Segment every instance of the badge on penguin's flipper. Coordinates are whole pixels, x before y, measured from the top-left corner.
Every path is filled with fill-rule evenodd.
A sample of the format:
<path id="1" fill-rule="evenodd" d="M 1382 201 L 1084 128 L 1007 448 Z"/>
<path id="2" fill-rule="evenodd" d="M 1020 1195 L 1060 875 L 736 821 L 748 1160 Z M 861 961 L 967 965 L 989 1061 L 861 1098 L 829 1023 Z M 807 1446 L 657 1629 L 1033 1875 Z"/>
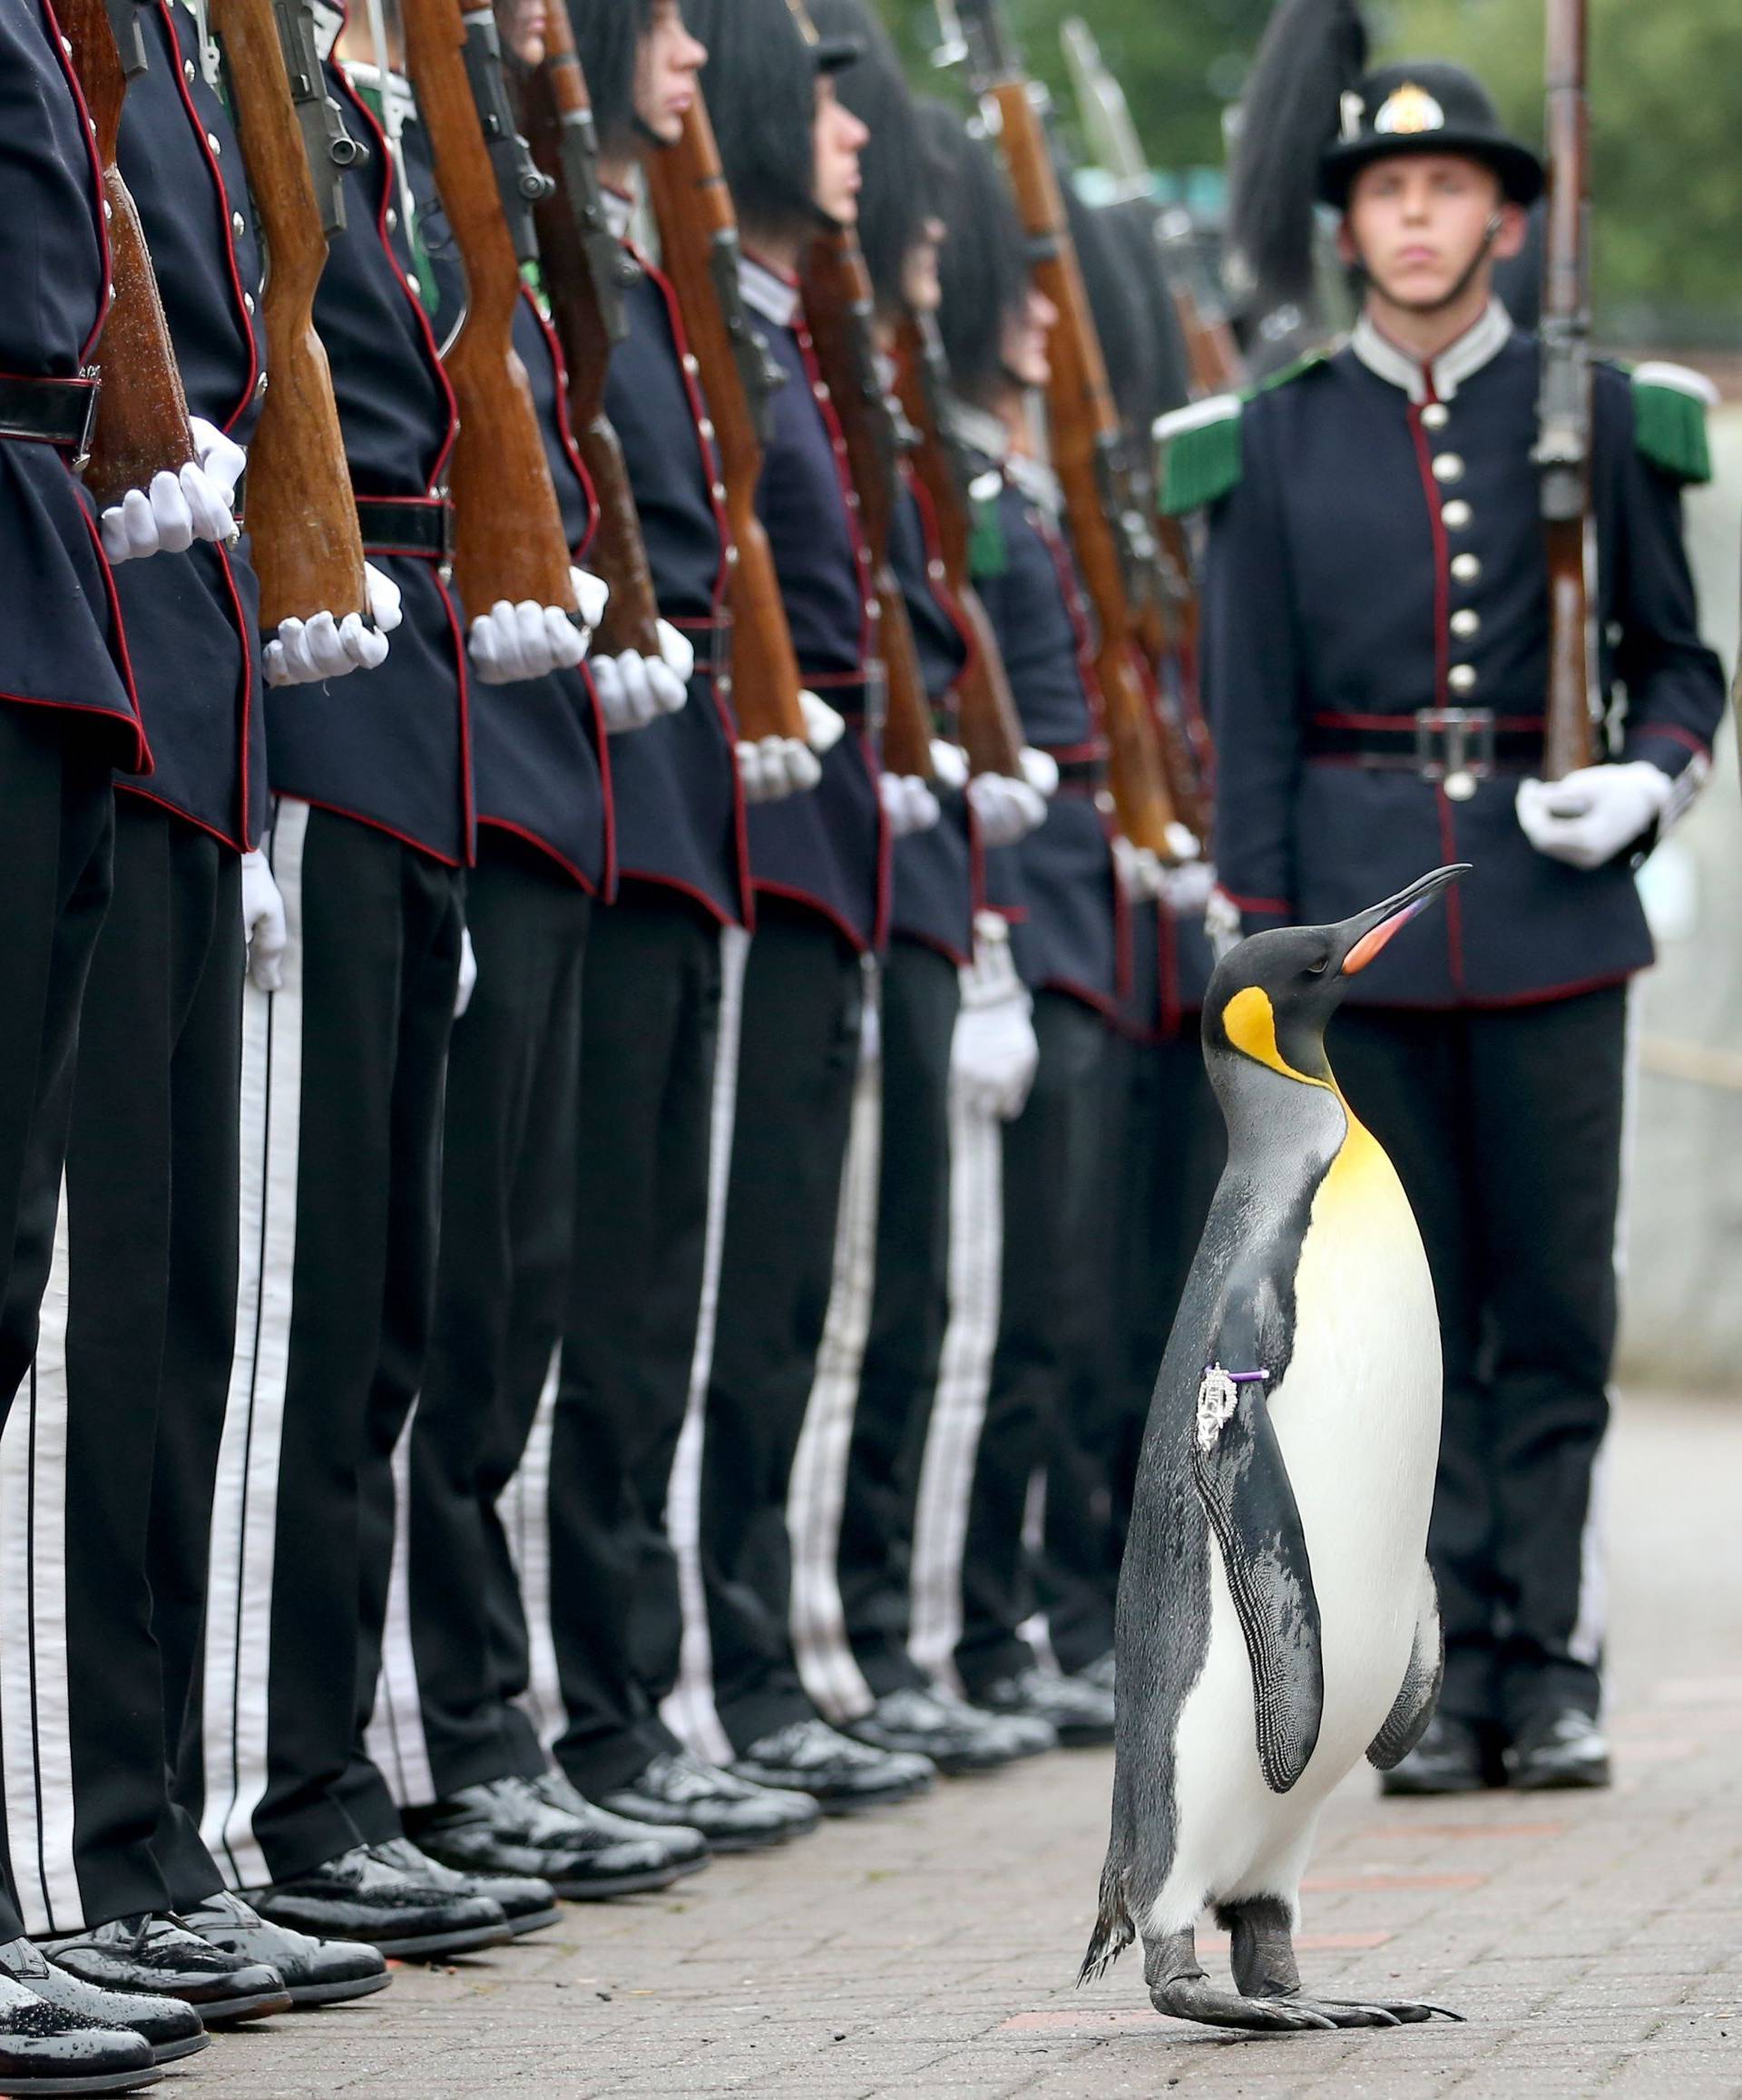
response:
<path id="1" fill-rule="evenodd" d="M 1213 1363 L 1205 1372 L 1192 1428 L 1192 1470 L 1198 1492 L 1220 1546 L 1225 1571 L 1248 1650 L 1254 1681 L 1257 1743 L 1262 1774 L 1272 1792 L 1287 1793 L 1300 1778 L 1316 1743 L 1322 1716 L 1323 1682 L 1320 1621 L 1304 1529 L 1266 1400 L 1264 1373 L 1233 1373 Z"/>

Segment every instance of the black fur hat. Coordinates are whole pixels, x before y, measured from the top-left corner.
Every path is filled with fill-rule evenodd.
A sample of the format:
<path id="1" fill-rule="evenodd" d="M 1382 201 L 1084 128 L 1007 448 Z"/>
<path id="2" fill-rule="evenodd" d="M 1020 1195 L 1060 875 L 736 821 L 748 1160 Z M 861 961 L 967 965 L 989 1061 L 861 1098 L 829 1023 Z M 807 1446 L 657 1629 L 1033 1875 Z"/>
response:
<path id="1" fill-rule="evenodd" d="M 818 37 L 807 17 L 785 0 L 687 0 L 685 19 L 710 53 L 700 81 L 723 164 L 740 221 L 749 232 L 803 232 L 815 222 L 813 141 L 817 73 L 839 70 L 857 56 L 857 45 Z"/>
<path id="2" fill-rule="evenodd" d="M 1165 209 L 1150 197 L 1139 197 L 1109 205 L 1099 214 L 1123 259 L 1130 282 L 1148 317 L 1147 365 L 1131 391 L 1130 405 L 1121 396 L 1121 408 L 1135 429 L 1146 434 L 1157 416 L 1186 405 L 1191 395 L 1189 358 L 1167 274 L 1168 263 L 1159 237 Z"/>
<path id="3" fill-rule="evenodd" d="M 1142 400 L 1153 352 L 1150 316 L 1130 267 L 1130 259 L 1105 211 L 1093 209 L 1082 200 L 1062 170 L 1061 178 L 1067 222 L 1111 390 L 1122 422 L 1132 428 L 1142 423 Z"/>
<path id="4" fill-rule="evenodd" d="M 638 50 L 653 20 L 653 0 L 567 0 L 576 51 L 587 84 L 594 122 L 601 144 L 607 152 L 621 152 L 629 147 L 635 134 L 634 84 Z"/>
<path id="5" fill-rule="evenodd" d="M 1004 383 L 1002 347 L 1005 322 L 1020 314 L 1029 293 L 1030 262 L 1027 241 L 1000 162 L 984 141 L 970 134 L 960 114 L 939 102 L 921 104 L 922 131 L 947 171 L 937 211 L 947 229 L 940 260 L 942 292 L 939 325 L 956 393 L 976 405 L 988 405 Z"/>

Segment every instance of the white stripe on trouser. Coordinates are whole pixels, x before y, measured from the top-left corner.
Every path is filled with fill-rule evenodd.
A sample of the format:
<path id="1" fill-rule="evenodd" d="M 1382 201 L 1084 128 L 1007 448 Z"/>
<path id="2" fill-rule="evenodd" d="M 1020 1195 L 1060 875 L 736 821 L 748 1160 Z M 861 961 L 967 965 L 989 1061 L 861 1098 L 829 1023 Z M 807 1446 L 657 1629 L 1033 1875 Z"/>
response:
<path id="1" fill-rule="evenodd" d="M 395 1520 L 381 1656 L 371 1714 L 365 1734 L 365 1752 L 382 1776 L 396 1804 L 401 1808 L 429 1806 L 437 1798 L 423 1725 L 412 1624 L 409 1587 L 409 1471 L 412 1432 L 417 1411 L 415 1400 L 396 1444 L 391 1463 Z"/>
<path id="2" fill-rule="evenodd" d="M 530 1431 L 517 1469 L 497 1499 L 496 1509 L 514 1566 L 528 1646 L 528 1682 L 516 1702 L 525 1712 L 542 1745 L 549 1753 L 567 1725 L 553 1631 L 549 1508 L 549 1490 L 555 1403 L 563 1357 L 560 1341 L 553 1349 Z"/>
<path id="3" fill-rule="evenodd" d="M 271 1879 L 251 1822 L 267 1789 L 269 1665 L 278 1490 L 292 1310 L 299 1140 L 303 1005 L 302 868 L 309 806 L 285 798 L 277 805 L 269 855 L 285 907 L 288 937 L 279 991 L 269 995 L 244 988 L 241 1090 L 240 1250 L 234 1362 L 220 1450 L 213 1503 L 202 1692 L 203 1809 L 201 1836 L 232 1888 L 258 1887 Z"/>
<path id="4" fill-rule="evenodd" d="M 951 1108 L 949 1323 L 943 1348 L 937 1388 L 920 1472 L 913 1561 L 911 1654 L 926 1674 L 953 1685 L 958 1684 L 952 1656 L 962 1629 L 962 1575 L 969 1503 L 1000 1318 L 1003 1247 L 1003 1123 L 953 1099 Z"/>
<path id="5" fill-rule="evenodd" d="M 848 1146 L 838 1209 L 831 1294 L 804 1422 L 790 1476 L 786 1515 L 793 1562 L 789 1627 L 801 1679 L 819 1711 L 835 1722 L 855 1719 L 868 1711 L 873 1698 L 847 1642 L 838 1582 L 837 1553 L 852 1433 L 875 1287 L 882 1121 L 882 1058 L 866 1055 L 856 1076 Z M 876 1040 L 876 979 L 867 976 L 866 1043 Z"/>
<path id="6" fill-rule="evenodd" d="M 0 1437 L 0 1715 L 7 1841 L 18 1907 L 27 1934 L 75 1931 L 85 1923 L 73 1853 L 74 1807 L 68 1676 L 65 1540 L 68 1387 L 66 1351 L 69 1289 L 68 1204 L 64 1178 L 34 1360 Z"/>
<path id="7" fill-rule="evenodd" d="M 667 1498 L 667 1533 L 678 1562 L 684 1623 L 679 1682 L 662 1704 L 662 1719 L 697 1755 L 720 1763 L 734 1754 L 713 1704 L 710 1644 L 700 1559 L 700 1511 L 706 1396 L 711 1372 L 735 1111 L 745 969 L 750 937 L 739 928 L 726 927 L 721 935 L 722 982 L 710 1128 L 708 1202 L 701 1295 L 684 1424 L 676 1451 Z"/>

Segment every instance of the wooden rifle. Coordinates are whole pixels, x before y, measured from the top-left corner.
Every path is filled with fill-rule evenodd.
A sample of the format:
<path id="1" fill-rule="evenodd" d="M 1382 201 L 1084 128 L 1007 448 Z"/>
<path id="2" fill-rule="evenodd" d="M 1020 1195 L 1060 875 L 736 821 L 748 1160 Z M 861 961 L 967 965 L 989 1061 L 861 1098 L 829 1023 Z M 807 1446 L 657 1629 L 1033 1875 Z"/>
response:
<path id="1" fill-rule="evenodd" d="M 250 556 L 260 583 L 260 624 L 269 633 L 289 616 L 305 620 L 318 610 L 368 615 L 363 549 L 328 357 L 314 322 L 314 303 L 331 235 L 345 228 L 345 208 L 339 170 L 365 161 L 367 149 L 350 136 L 326 89 L 307 0 L 210 0 L 212 27 L 225 49 L 236 126 L 262 239 L 271 264 L 261 307 L 270 382 L 249 453 Z"/>
<path id="2" fill-rule="evenodd" d="M 1052 339 L 1047 401 L 1053 464 L 1062 486 L 1072 544 L 1099 630 L 1094 664 L 1104 703 L 1111 788 L 1121 827 L 1130 841 L 1171 864 L 1195 851 L 1174 804 L 1161 755 L 1162 720 L 1150 707 L 1134 653 L 1140 646 L 1129 589 L 1116 483 L 1121 457 L 1121 426 L 1069 231 L 1040 106 L 1007 34 L 997 0 L 937 0 L 948 58 L 964 57 L 1006 165 L 1021 220 L 1032 248 L 1034 281 L 1059 312 Z"/>
<path id="3" fill-rule="evenodd" d="M 802 684 L 767 533 L 756 509 L 768 400 L 785 376 L 750 321 L 741 293 L 737 219 L 704 103 L 698 90 L 675 143 L 649 151 L 646 161 L 650 198 L 659 227 L 662 269 L 672 283 L 715 432 L 731 538 L 727 601 L 731 619 L 731 700 L 740 732 L 752 742 L 771 735 L 805 742 L 807 731 L 798 697 Z"/>
<path id="4" fill-rule="evenodd" d="M 148 62 L 135 0 L 64 0 L 56 11 L 93 122 L 107 211 L 113 298 L 95 351 L 101 379 L 92 450 L 83 475 L 99 505 L 114 504 L 130 489 L 148 490 L 157 472 L 175 473 L 196 457 L 184 393 L 152 263 L 132 195 L 117 166 L 118 141 L 128 80 L 145 71 Z"/>
<path id="5" fill-rule="evenodd" d="M 1590 347 L 1590 225 L 1587 0 L 1547 0 L 1547 129 L 1550 171 L 1541 318 L 1538 441 L 1532 457 L 1541 472 L 1541 502 L 1547 543 L 1550 598 L 1549 674 L 1545 705 L 1544 777 L 1555 781 L 1594 762 L 1595 737 L 1591 708 L 1600 678 L 1594 601 L 1595 536 L 1590 492 L 1592 391 Z"/>
<path id="6" fill-rule="evenodd" d="M 455 578 L 470 618 L 481 615 L 503 600 L 575 611 L 570 553 L 528 377 L 512 340 L 522 262 L 538 255 L 530 208 L 550 190 L 513 126 L 495 24 L 488 5 L 462 13 L 461 0 L 405 0 L 403 12 L 408 68 L 434 154 L 437 181 L 468 288 L 465 317 L 443 357 L 461 419 L 449 472 L 455 519 Z"/>
<path id="7" fill-rule="evenodd" d="M 874 292 L 856 233 L 850 228 L 832 226 L 816 235 L 800 260 L 801 298 L 817 362 L 839 423 L 869 562 L 875 618 L 872 650 L 881 668 L 883 691 L 881 763 L 893 774 L 927 778 L 932 775 L 933 716 L 907 607 L 891 562 L 890 550 L 901 486 L 901 461 L 907 435 L 886 390 L 876 362 Z"/>
<path id="8" fill-rule="evenodd" d="M 1227 316 L 1209 287 L 1198 258 L 1196 231 L 1190 214 L 1181 206 L 1164 211 L 1157 223 L 1158 245 L 1169 297 L 1186 349 L 1193 393 L 1201 397 L 1238 389 L 1245 381 L 1244 361 Z"/>
<path id="9" fill-rule="evenodd" d="M 915 437 L 911 457 L 914 471 L 932 506 L 946 585 L 971 638 L 971 655 L 955 688 L 961 738 L 973 771 L 1022 778 L 1023 728 L 991 620 L 971 578 L 972 516 L 968 466 L 949 421 L 949 372 L 940 333 L 933 316 L 907 312 L 896 327 L 896 395 Z"/>
<path id="10" fill-rule="evenodd" d="M 526 81 L 523 117 L 534 161 L 554 187 L 533 209 L 543 284 L 565 357 L 570 425 L 593 491 L 596 522 L 587 560 L 611 591 L 595 646 L 605 655 L 631 650 L 649 658 L 659 655 L 659 604 L 620 441 L 605 413 L 604 399 L 612 348 L 627 329 L 622 296 L 641 275 L 610 228 L 600 180 L 597 136 L 566 5 L 558 0 L 546 15 L 545 61 Z"/>

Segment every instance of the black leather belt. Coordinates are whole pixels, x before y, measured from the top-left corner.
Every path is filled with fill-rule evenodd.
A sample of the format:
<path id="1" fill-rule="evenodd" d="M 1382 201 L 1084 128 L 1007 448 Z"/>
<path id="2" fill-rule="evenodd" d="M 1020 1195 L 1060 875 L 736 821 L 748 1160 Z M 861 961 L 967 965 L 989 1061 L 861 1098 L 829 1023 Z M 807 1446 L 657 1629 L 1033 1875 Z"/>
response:
<path id="1" fill-rule="evenodd" d="M 729 611 L 717 616 L 673 619 L 670 623 L 691 640 L 696 650 L 697 669 L 710 671 L 717 685 L 729 681 L 731 667 L 732 617 Z"/>
<path id="2" fill-rule="evenodd" d="M 0 375 L 0 437 L 48 444 L 70 454 L 75 467 L 81 467 L 89 454 L 101 384 L 95 376 L 60 379 Z"/>
<path id="3" fill-rule="evenodd" d="M 873 660 L 863 674 L 800 672 L 801 684 L 841 715 L 852 728 L 880 734 L 885 719 L 885 684 L 881 662 Z"/>
<path id="4" fill-rule="evenodd" d="M 1413 717 L 1392 718 L 1323 712 L 1308 718 L 1303 753 L 1308 760 L 1349 764 L 1362 769 L 1406 773 L 1434 783 L 1444 783 L 1455 798 L 1473 791 L 1474 782 L 1499 773 L 1529 774 L 1541 764 L 1544 728 L 1541 718 L 1500 716 L 1486 708 L 1419 709 Z"/>
<path id="5" fill-rule="evenodd" d="M 1106 745 L 1098 739 L 1092 743 L 1066 746 L 1041 747 L 1055 762 L 1059 775 L 1057 796 L 1065 799 L 1094 801 L 1107 786 L 1109 779 L 1109 757 Z"/>
<path id="6" fill-rule="evenodd" d="M 357 496 L 355 503 L 365 553 L 395 554 L 442 562 L 451 562 L 453 550 L 452 502 L 445 496 L 391 498 Z"/>

